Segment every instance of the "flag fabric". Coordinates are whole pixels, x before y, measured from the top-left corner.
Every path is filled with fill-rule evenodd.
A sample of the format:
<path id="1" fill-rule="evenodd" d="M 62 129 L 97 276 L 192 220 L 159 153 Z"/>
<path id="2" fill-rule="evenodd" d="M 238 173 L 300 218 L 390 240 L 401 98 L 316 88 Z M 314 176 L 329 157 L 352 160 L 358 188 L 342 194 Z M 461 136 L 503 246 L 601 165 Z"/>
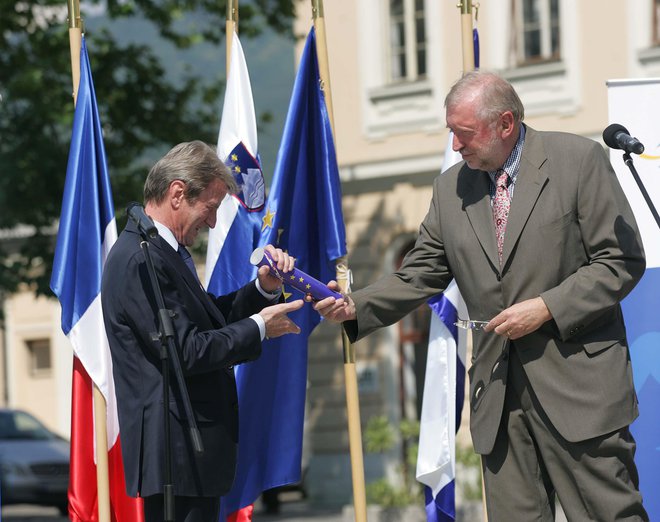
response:
<path id="1" fill-rule="evenodd" d="M 335 278 L 334 260 L 346 254 L 339 177 L 331 128 L 321 86 L 316 53 L 315 34 L 313 28 L 308 35 L 294 85 L 262 226 L 260 245 L 273 244 L 295 256 L 297 268 L 324 282 Z M 221 501 L 221 509 L 225 515 L 253 503 L 264 490 L 300 481 L 305 397 L 307 374 L 307 344 L 309 335 L 320 321 L 320 317 L 309 304 L 289 316 L 301 329 L 300 335 L 289 335 L 265 341 L 261 357 L 256 361 L 235 367 L 239 397 L 239 446 L 237 472 L 233 488 Z M 303 295 L 285 286 L 285 296 L 293 299 Z"/>
<path id="2" fill-rule="evenodd" d="M 126 496 L 119 438 L 119 429 L 110 354 L 102 316 L 100 293 L 102 269 L 107 255 L 117 236 L 113 204 L 100 123 L 85 38 L 82 37 L 80 78 L 56 249 L 50 286 L 60 300 L 62 311 L 61 322 L 63 330 L 72 343 L 74 354 L 72 386 L 72 411 L 69 498 L 69 516 L 72 521 L 98 521 L 98 505 L 94 427 L 95 415 L 92 398 L 93 383 L 99 388 L 107 403 L 107 428 L 111 511 L 113 520 L 127 522 L 143 520 L 141 501 Z"/>
<path id="3" fill-rule="evenodd" d="M 622 305 L 633 370 L 635 388 L 638 396 L 640 414 L 630 427 L 637 445 L 635 458 L 639 474 L 639 483 L 645 507 L 651 520 L 660 520 L 660 497 L 657 493 L 660 482 L 660 377 L 660 353 L 657 348 L 660 341 L 660 322 L 657 317 L 660 303 L 660 229 L 628 167 L 624 164 L 621 150 L 612 150 L 610 158 L 635 215 L 641 234 L 646 256 L 646 271 L 639 283 L 623 301 Z M 608 82 L 609 121 L 622 124 L 647 147 L 643 155 L 632 156 L 634 165 L 642 182 L 656 209 L 660 209 L 660 138 L 657 123 L 660 117 L 660 107 L 657 102 L 660 95 L 660 79 L 636 79 L 632 80 L 614 80 Z"/>
<path id="4" fill-rule="evenodd" d="M 446 522 L 455 520 L 455 435 L 459 428 L 464 399 L 467 336 L 465 331 L 457 329 L 454 324 L 458 317 L 467 318 L 467 309 L 456 284 L 453 280 L 444 292 L 430 299 L 428 303 L 432 310 L 422 408 L 416 479 L 424 485 L 426 513 L 428 522 Z M 443 172 L 462 159 L 460 154 L 452 149 L 453 135 L 450 131 L 442 168 Z"/>
<path id="5" fill-rule="evenodd" d="M 255 277 L 256 270 L 248 261 L 259 240 L 265 195 L 265 185 L 258 153 L 258 142 L 256 120 L 248 68 L 238 35 L 233 31 L 229 71 L 218 138 L 217 153 L 221 160 L 231 169 L 240 191 L 234 195 L 227 195 L 218 208 L 216 226 L 209 231 L 205 274 L 207 291 L 215 295 L 224 295 L 242 287 Z M 242 510 L 229 514 L 228 522 L 251 521 L 252 506 L 245 506 Z"/>
<path id="6" fill-rule="evenodd" d="M 259 239 L 265 196 L 265 184 L 259 159 L 256 121 L 248 69 L 238 35 L 234 32 L 232 38 L 231 57 L 217 146 L 218 157 L 230 168 L 239 187 L 238 194 L 225 197 L 218 210 L 216 226 L 209 231 L 209 235 L 205 273 L 207 290 L 215 295 L 224 295 L 238 289 L 254 278 L 255 270 L 248 260 Z M 220 255 L 224 251 L 231 253 L 227 255 Z"/>
<path id="7" fill-rule="evenodd" d="M 467 309 L 456 283 L 452 281 L 444 293 L 434 297 L 428 303 L 432 310 L 420 429 L 420 436 L 416 476 L 418 481 L 424 484 L 425 504 L 428 522 L 447 522 L 456 520 L 455 507 L 455 435 L 459 430 L 464 399 L 467 344 L 467 331 L 458 330 L 454 324 L 459 315 L 464 319 L 468 318 Z M 445 151 L 442 172 L 461 161 L 461 154 L 453 150 L 453 133 L 449 132 Z M 475 70 L 480 66 L 480 48 L 478 31 L 475 18 L 473 26 L 473 41 Z"/>

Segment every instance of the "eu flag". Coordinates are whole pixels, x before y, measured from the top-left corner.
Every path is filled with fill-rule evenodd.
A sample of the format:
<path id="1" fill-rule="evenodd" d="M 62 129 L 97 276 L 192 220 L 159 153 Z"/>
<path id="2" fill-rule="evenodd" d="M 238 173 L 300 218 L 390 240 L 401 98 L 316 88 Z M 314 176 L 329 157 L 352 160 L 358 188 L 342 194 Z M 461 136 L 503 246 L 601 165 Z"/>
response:
<path id="1" fill-rule="evenodd" d="M 263 221 L 260 245 L 273 244 L 287 251 L 297 259 L 296 265 L 303 271 L 324 282 L 335 278 L 335 260 L 346 253 L 339 178 L 331 127 L 321 87 L 316 51 L 315 34 L 313 28 L 307 38 L 294 86 Z M 300 481 L 305 395 L 307 376 L 307 345 L 309 336 L 320 320 L 319 314 L 307 305 L 290 316 L 302 330 L 299 335 L 288 335 L 265 342 L 261 356 L 257 361 L 236 367 L 240 409 L 239 448 L 237 475 L 232 491 L 222 500 L 223 513 L 230 513 L 254 502 L 263 490 Z M 296 291 L 285 287 L 285 294 Z"/>

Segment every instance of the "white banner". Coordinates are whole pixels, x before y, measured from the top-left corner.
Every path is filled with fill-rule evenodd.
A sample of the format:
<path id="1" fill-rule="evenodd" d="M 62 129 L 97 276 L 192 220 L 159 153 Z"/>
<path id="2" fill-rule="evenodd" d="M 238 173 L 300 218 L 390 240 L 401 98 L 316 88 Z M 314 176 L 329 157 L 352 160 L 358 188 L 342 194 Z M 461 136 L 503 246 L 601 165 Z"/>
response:
<path id="1" fill-rule="evenodd" d="M 642 279 L 622 303 L 633 369 L 634 381 L 639 401 L 640 416 L 630 427 L 637 444 L 636 460 L 644 504 L 651 520 L 660 520 L 660 497 L 657 492 L 660 480 L 660 431 L 658 422 L 660 418 L 660 316 L 660 230 L 630 170 L 622 160 L 623 152 L 619 150 L 611 150 L 611 160 L 634 212 L 641 232 L 647 259 L 647 269 Z M 645 145 L 645 152 L 641 155 L 632 155 L 634 165 L 657 211 L 660 212 L 660 102 L 660 79 L 641 80 L 618 80 L 608 82 L 610 122 L 621 124 Z"/>
<path id="2" fill-rule="evenodd" d="M 660 78 L 637 80 L 611 80 L 607 82 L 609 99 L 609 122 L 622 124 L 631 135 L 639 139 L 646 146 L 643 155 L 632 155 L 634 165 L 658 213 L 660 213 Z M 629 169 L 622 160 L 623 150 L 611 150 L 610 158 L 634 212 L 640 229 L 647 259 L 647 268 L 660 267 L 660 230 L 652 214 Z"/>

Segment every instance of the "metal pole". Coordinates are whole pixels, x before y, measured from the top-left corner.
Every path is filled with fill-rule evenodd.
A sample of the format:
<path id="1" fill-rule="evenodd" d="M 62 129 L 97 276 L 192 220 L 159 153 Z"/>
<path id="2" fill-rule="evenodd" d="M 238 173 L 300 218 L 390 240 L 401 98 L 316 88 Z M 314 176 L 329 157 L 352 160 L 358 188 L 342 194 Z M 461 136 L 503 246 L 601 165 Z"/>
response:
<path id="1" fill-rule="evenodd" d="M 474 70 L 474 54 L 473 31 L 472 4 L 472 0 L 463 0 L 458 6 L 461 10 L 461 25 L 463 61 L 463 71 L 468 72 Z"/>
<path id="2" fill-rule="evenodd" d="M 226 77 L 228 78 L 230 69 L 231 57 L 231 51 L 233 36 L 234 32 L 238 33 L 238 4 L 239 0 L 227 0 L 226 25 Z"/>
<path id="3" fill-rule="evenodd" d="M 356 351 L 342 328 L 342 334 L 344 369 L 346 384 L 346 394 L 350 453 L 353 491 L 353 498 L 356 522 L 366 522 L 367 518 L 363 452 L 356 366 Z M 334 136 L 335 130 L 330 81 L 329 65 L 323 5 L 322 0 L 312 0 L 313 18 L 317 42 L 317 54 L 322 88 L 330 122 Z M 349 293 L 349 270 L 346 258 L 339 258 L 336 263 L 336 278 L 343 293 Z"/>
<path id="4" fill-rule="evenodd" d="M 80 51 L 82 43 L 82 21 L 80 15 L 79 0 L 67 0 L 70 49 L 72 69 L 72 77 L 74 106 L 75 106 L 79 84 L 80 76 Z"/>

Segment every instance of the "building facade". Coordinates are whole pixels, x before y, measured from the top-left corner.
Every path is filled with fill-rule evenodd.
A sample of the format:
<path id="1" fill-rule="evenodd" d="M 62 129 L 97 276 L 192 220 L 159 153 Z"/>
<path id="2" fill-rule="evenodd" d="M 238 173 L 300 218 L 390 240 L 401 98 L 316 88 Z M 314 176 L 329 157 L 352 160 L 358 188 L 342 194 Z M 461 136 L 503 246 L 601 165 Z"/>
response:
<path id="1" fill-rule="evenodd" d="M 430 0 L 335 0 L 325 2 L 324 9 L 338 160 L 340 167 L 350 266 L 354 288 L 359 288 L 394 270 L 414 240 L 431 199 L 433 179 L 440 173 L 448 135 L 445 124 L 444 95 L 463 72 L 460 11 L 455 2 Z M 485 0 L 474 6 L 480 43 L 480 68 L 499 72 L 515 86 L 526 108 L 525 122 L 536 129 L 570 131 L 599 141 L 608 121 L 606 82 L 611 79 L 660 77 L 660 0 L 590 2 L 562 0 Z M 350 474 L 340 342 L 335 327 L 322 324 L 310 342 L 308 469 L 306 480 L 312 497 L 329 502 L 350 498 Z M 374 334 L 356 344 L 363 429 L 371 416 L 385 413 L 395 426 L 399 419 L 418 416 L 430 314 L 422 308 L 398 324 Z M 400 449 L 383 457 L 365 454 L 367 482 L 385 474 L 395 481 L 402 458 Z M 305 35 L 313 25 L 310 2 L 300 2 L 296 27 L 297 34 Z M 470 444 L 465 410 L 459 443 Z"/>

